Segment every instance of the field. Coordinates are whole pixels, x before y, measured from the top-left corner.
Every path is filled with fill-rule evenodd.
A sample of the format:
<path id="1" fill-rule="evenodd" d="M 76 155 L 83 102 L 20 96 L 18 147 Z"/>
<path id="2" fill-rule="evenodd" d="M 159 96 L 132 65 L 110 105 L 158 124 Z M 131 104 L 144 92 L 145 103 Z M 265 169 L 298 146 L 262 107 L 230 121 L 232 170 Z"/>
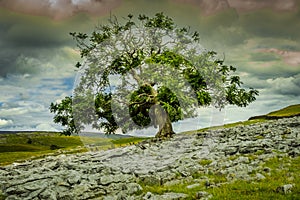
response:
<path id="1" fill-rule="evenodd" d="M 15 162 L 20 162 L 24 161 L 28 159 L 35 159 L 43 157 L 49 155 L 57 155 L 62 153 L 67 154 L 83 152 L 90 150 L 103 150 L 111 148 L 115 148 L 135 143 L 146 138 L 131 137 L 127 138 L 112 139 L 106 138 L 85 137 L 75 136 L 64 136 L 59 133 L 49 132 L 35 132 L 33 133 L 27 133 L 5 134 L 0 134 L 0 166 L 6 165 Z"/>
<path id="2" fill-rule="evenodd" d="M 35 159 L 50 155 L 57 155 L 63 153 L 68 154 L 72 153 L 85 152 L 89 150 L 103 150 L 132 144 L 147 139 L 145 138 L 131 137 L 121 138 L 115 137 L 112 139 L 108 138 L 90 137 L 68 136 L 64 136 L 54 132 L 36 132 L 32 133 L 1 134 L 0 135 L 0 165 L 6 165 L 15 162 L 20 162 L 29 159 Z M 210 129 L 225 128 L 241 125 L 245 125 L 262 122 L 270 119 L 295 116 L 300 115 L 300 104 L 296 105 L 292 105 L 282 109 L 260 116 L 253 117 L 246 121 L 238 122 L 215 127 L 211 127 L 198 130 L 193 130 L 181 134 L 192 134 Z"/>
<path id="3" fill-rule="evenodd" d="M 253 120 L 257 119 L 261 120 L 268 119 L 275 119 L 287 117 L 299 116 L 300 114 L 300 104 L 295 104 L 297 105 L 292 105 L 276 111 L 271 112 L 265 115 L 251 117 L 249 120 Z"/>

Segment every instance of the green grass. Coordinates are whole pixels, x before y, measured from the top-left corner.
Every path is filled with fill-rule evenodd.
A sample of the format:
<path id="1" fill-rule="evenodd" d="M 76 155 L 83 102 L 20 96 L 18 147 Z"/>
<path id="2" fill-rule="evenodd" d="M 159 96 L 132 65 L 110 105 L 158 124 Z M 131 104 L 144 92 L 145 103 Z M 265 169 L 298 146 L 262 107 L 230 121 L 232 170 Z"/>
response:
<path id="1" fill-rule="evenodd" d="M 154 194 L 158 194 L 161 195 L 168 192 L 183 193 L 188 195 L 189 197 L 186 199 L 189 200 L 195 199 L 195 196 L 198 191 L 201 191 L 204 186 L 204 183 L 200 184 L 197 186 L 190 189 L 187 188 L 188 185 L 191 185 L 196 183 L 188 182 L 183 182 L 183 183 L 176 185 L 168 186 L 160 185 L 156 185 L 152 186 L 146 185 L 142 183 L 138 183 L 142 186 L 144 193 L 143 191 L 143 195 L 147 193 L 148 192 L 150 192 Z"/>
<path id="2" fill-rule="evenodd" d="M 200 191 L 205 191 L 214 196 L 210 199 L 221 200 L 225 199 L 232 200 L 248 200 L 259 199 L 257 200 L 274 199 L 285 200 L 300 199 L 300 157 L 292 158 L 288 157 L 280 158 L 275 157 L 267 161 L 261 168 L 269 167 L 271 170 L 270 176 L 266 173 L 262 172 L 266 179 L 255 181 L 251 181 L 239 180 L 234 182 L 228 183 L 225 175 L 219 174 L 209 174 L 197 173 L 193 175 L 193 180 L 184 181 L 179 184 L 169 186 L 161 185 L 147 185 L 142 182 L 138 183 L 144 188 L 143 194 L 150 192 L 156 194 L 163 194 L 167 192 L 184 193 L 188 195 L 188 200 L 196 199 L 196 193 Z M 285 194 L 277 192 L 275 189 L 286 184 L 293 184 L 294 186 L 290 193 Z M 206 188 L 205 184 L 206 180 L 195 182 L 195 179 L 199 180 L 202 177 L 207 177 L 210 183 L 221 184 L 219 187 Z M 186 186 L 198 183 L 200 184 L 194 188 L 188 189 Z"/>
<path id="3" fill-rule="evenodd" d="M 275 119 L 287 117 L 300 116 L 300 104 L 295 104 L 297 105 L 292 105 L 276 111 L 271 112 L 265 115 L 256 116 L 249 118 L 252 119 L 266 119 L 264 120 L 271 119 Z"/>
<path id="4" fill-rule="evenodd" d="M 266 179 L 254 182 L 242 181 L 237 181 L 233 183 L 229 184 L 225 184 L 217 188 L 213 188 L 206 190 L 210 193 L 214 195 L 212 199 L 230 199 L 234 200 L 243 199 L 262 199 L 260 200 L 269 199 L 300 199 L 300 157 L 292 158 L 287 157 L 280 159 L 276 157 L 271 159 L 264 164 L 264 167 L 268 167 L 271 168 L 271 175 L 265 174 Z M 294 188 L 292 189 L 291 193 L 283 194 L 276 191 L 278 187 L 285 185 L 286 184 L 294 184 Z"/>
<path id="5" fill-rule="evenodd" d="M 282 109 L 275 111 L 269 113 L 265 115 L 257 116 L 250 118 L 249 120 L 236 122 L 234 123 L 226 124 L 218 126 L 209 127 L 200 129 L 198 130 L 194 130 L 183 132 L 183 134 L 192 134 L 204 132 L 209 130 L 213 130 L 225 128 L 229 128 L 237 126 L 244 126 L 259 123 L 265 122 L 269 120 L 270 119 L 275 118 L 290 117 L 300 115 L 300 104 L 296 104 L 298 105 L 292 105 Z"/>
<path id="6" fill-rule="evenodd" d="M 66 150 L 70 151 L 70 153 L 74 152 L 87 151 L 84 149 L 84 145 L 91 145 L 96 146 L 98 150 L 103 150 L 137 143 L 146 139 L 147 138 L 141 138 L 133 137 L 117 139 L 99 138 L 88 137 L 68 136 L 62 136 L 58 133 L 53 133 L 38 132 L 29 134 L 27 133 L 20 134 L 0 135 L 0 165 L 14 162 L 18 160 L 27 159 L 35 156 L 39 157 L 43 155 L 55 152 L 55 150 L 51 150 L 51 145 L 60 149 Z M 184 132 L 184 134 L 191 134 L 200 133 L 209 130 L 224 128 L 228 128 L 241 125 L 243 126 L 267 121 L 267 119 L 263 118 L 256 119 L 233 123 L 220 126 L 211 127 L 192 131 Z M 271 112 L 265 116 L 291 116 L 295 115 L 300 114 L 300 104 L 296 105 L 293 105 L 277 111 Z M 73 150 L 77 147 L 82 147 L 82 150 Z"/>
<path id="7" fill-rule="evenodd" d="M 267 114 L 267 116 L 284 117 L 299 115 L 300 113 L 300 104 L 296 104 L 298 105 L 292 105 L 284 108 L 277 111 L 271 112 Z"/>
<path id="8" fill-rule="evenodd" d="M 205 166 L 210 164 L 214 161 L 207 159 L 202 159 L 199 163 L 203 166 Z"/>
<path id="9" fill-rule="evenodd" d="M 218 126 L 209 127 L 196 130 L 194 130 L 182 132 L 182 134 L 194 134 L 204 132 L 210 130 L 215 130 L 225 128 L 229 128 L 237 126 L 244 126 L 253 124 L 258 123 L 266 122 L 268 120 L 266 119 L 252 119 L 254 120 L 241 121 L 233 123 L 227 124 L 222 125 Z"/>
<path id="10" fill-rule="evenodd" d="M 132 144 L 145 140 L 147 138 L 140 138 L 134 137 L 117 139 L 101 138 L 90 137 L 70 136 L 64 136 L 57 133 L 53 133 L 38 132 L 34 133 L 29 133 L 7 134 L 0 135 L 0 166 L 10 164 L 14 162 L 20 162 L 24 161 L 28 159 L 34 159 L 41 158 L 48 155 L 57 155 L 63 153 L 67 154 L 83 152 L 88 151 L 85 145 L 94 147 L 98 150 L 104 150 L 112 148 L 115 148 Z"/>
<path id="11" fill-rule="evenodd" d="M 32 152 L 44 150 L 46 149 L 41 147 L 31 145 L 23 144 L 0 144 L 0 151 L 1 153 L 10 152 L 21 152 L 19 151 L 26 152 Z"/>
<path id="12" fill-rule="evenodd" d="M 132 137 L 127 137 L 129 138 L 121 138 L 117 140 L 113 140 L 111 141 L 113 144 L 119 146 L 117 145 L 121 146 L 131 144 L 135 144 L 137 143 L 145 140 L 149 138 Z"/>
<path id="13" fill-rule="evenodd" d="M 53 154 L 60 154 L 60 149 L 65 151 L 71 153 L 86 151 L 83 146 L 82 142 L 78 136 L 62 136 L 58 133 L 41 133 L 37 132 L 35 133 L 25 133 L 11 134 L 1 135 L 0 142 L 0 165 L 5 165 L 10 164 L 14 162 L 19 162 L 23 161 L 27 159 L 34 159 L 42 157 L 46 155 Z M 58 149 L 53 150 L 51 149 L 55 146 Z M 81 146 L 81 149 L 77 148 Z"/>

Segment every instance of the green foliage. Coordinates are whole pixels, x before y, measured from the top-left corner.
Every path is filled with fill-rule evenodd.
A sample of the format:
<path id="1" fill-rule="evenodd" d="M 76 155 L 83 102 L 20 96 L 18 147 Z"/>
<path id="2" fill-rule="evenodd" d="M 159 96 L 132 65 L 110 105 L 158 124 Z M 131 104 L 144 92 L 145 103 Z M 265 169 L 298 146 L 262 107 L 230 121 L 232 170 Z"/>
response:
<path id="1" fill-rule="evenodd" d="M 245 106 L 254 101 L 259 92 L 253 89 L 247 90 L 242 87 L 242 82 L 239 76 L 235 75 L 236 67 L 224 65 L 224 60 L 217 59 L 216 52 L 203 50 L 199 42 L 199 34 L 186 27 L 178 27 L 171 18 L 161 13 L 157 13 L 153 18 L 145 15 L 140 15 L 136 18 L 130 13 L 122 24 L 116 17 L 111 17 L 107 24 L 99 25 L 91 34 L 81 33 L 70 33 L 80 50 L 84 63 L 79 62 L 74 66 L 82 72 L 81 80 L 74 92 L 74 97 L 67 97 L 59 104 L 51 104 L 50 111 L 55 113 L 54 122 L 61 124 L 67 128 L 62 134 L 68 135 L 79 132 L 85 125 L 90 125 L 109 134 L 114 133 L 119 127 L 124 131 L 156 125 L 163 126 L 159 129 L 167 127 L 156 121 L 164 120 L 168 123 L 175 122 L 182 119 L 197 116 L 195 107 L 213 105 L 218 108 L 223 108 L 227 103 L 239 106 Z M 112 78 L 120 80 L 120 84 L 116 85 L 110 81 Z M 156 110 L 163 108 L 164 112 Z M 169 129 L 164 132 L 173 131 Z"/>
<path id="2" fill-rule="evenodd" d="M 73 133 L 77 134 L 78 132 L 79 131 L 77 126 L 75 126 L 74 116 L 72 112 L 72 97 L 66 97 L 59 103 L 51 103 L 50 108 L 50 112 L 54 113 L 55 115 L 53 119 L 55 123 L 58 123 L 62 125 L 63 126 L 68 127 L 61 133 L 64 135 L 70 135 Z"/>

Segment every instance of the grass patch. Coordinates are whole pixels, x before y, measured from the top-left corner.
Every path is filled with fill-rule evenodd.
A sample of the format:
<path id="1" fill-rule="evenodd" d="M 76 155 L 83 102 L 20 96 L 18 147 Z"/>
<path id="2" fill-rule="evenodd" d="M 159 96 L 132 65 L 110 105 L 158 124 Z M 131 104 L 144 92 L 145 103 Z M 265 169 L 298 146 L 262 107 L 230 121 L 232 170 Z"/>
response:
<path id="1" fill-rule="evenodd" d="M 143 141 L 147 139 L 150 139 L 148 138 L 133 137 L 130 137 L 126 138 L 122 138 L 115 140 L 110 141 L 115 145 L 118 146 L 122 146 L 131 144 L 135 144 L 139 142 Z"/>
<path id="2" fill-rule="evenodd" d="M 17 152 L 10 152 L 0 153 L 0 165 L 6 165 L 10 164 L 14 162 L 21 162 L 26 160 L 27 159 L 32 159 L 42 157 L 43 155 L 51 153 L 50 149 L 49 151 L 30 152 L 21 152 L 23 151 Z"/>
<path id="3" fill-rule="evenodd" d="M 143 191 L 147 191 L 147 192 L 143 192 L 143 196 L 144 195 L 148 192 L 151 192 L 151 193 L 161 195 L 168 192 L 183 193 L 188 195 L 188 199 L 187 197 L 186 200 L 192 200 L 196 199 L 196 193 L 204 188 L 204 183 L 192 188 L 187 188 L 187 186 L 192 184 L 194 183 L 188 182 L 180 184 L 169 186 L 160 185 L 156 185 L 152 186 L 146 185 L 142 183 L 138 183 L 142 186 L 143 190 Z"/>
<path id="4" fill-rule="evenodd" d="M 143 194 L 149 192 L 161 195 L 168 192 L 183 193 L 187 194 L 189 200 L 196 199 L 196 193 L 200 191 L 205 191 L 214 196 L 210 199 L 220 200 L 224 199 L 237 200 L 250 200 L 254 199 L 263 200 L 267 199 L 288 200 L 300 199 L 300 157 L 292 158 L 288 157 L 280 158 L 275 157 L 275 158 L 270 159 L 261 167 L 265 168 L 267 167 L 271 169 L 271 174 L 264 172 L 262 172 L 266 178 L 261 180 L 255 181 L 240 180 L 230 183 L 227 182 L 226 175 L 218 174 L 206 174 L 198 173 L 194 174 L 192 180 L 184 181 L 179 184 L 169 186 L 163 185 L 145 185 L 143 182 L 139 183 L 144 189 Z M 285 194 L 277 191 L 277 188 L 287 184 L 293 184 L 294 186 L 290 193 Z M 222 184 L 218 187 L 206 187 L 206 179 L 212 184 Z M 199 185 L 190 189 L 186 186 L 195 184 L 195 183 L 199 183 Z M 195 179 L 199 180 L 196 182 Z"/>
<path id="5" fill-rule="evenodd" d="M 192 134 L 204 132 L 209 130 L 213 130 L 225 128 L 231 128 L 237 126 L 244 126 L 253 124 L 266 122 L 271 119 L 282 118 L 287 117 L 291 117 L 300 115 L 300 104 L 296 104 L 298 105 L 292 105 L 282 109 L 268 113 L 267 115 L 255 116 L 250 118 L 249 120 L 232 123 L 219 126 L 209 127 L 196 130 L 194 130 L 183 132 L 185 134 Z M 264 138 L 263 137 L 263 135 L 261 138 L 257 138 L 260 139 Z"/>
<path id="6" fill-rule="evenodd" d="M 280 199 L 284 200 L 289 199 L 300 199 L 300 157 L 294 158 L 290 158 L 286 157 L 281 159 L 279 158 L 275 158 L 271 159 L 265 163 L 264 167 L 268 167 L 271 168 L 271 175 L 265 174 L 266 179 L 261 180 L 256 182 L 240 181 L 236 181 L 230 184 L 225 184 L 218 188 L 211 188 L 206 191 L 214 195 L 212 199 L 250 199 L 262 199 L 260 200 L 269 199 Z M 284 194 L 276 191 L 277 188 L 287 184 L 293 184 L 294 186 L 290 193 Z"/>
<path id="7" fill-rule="evenodd" d="M 257 155 L 261 155 L 265 153 L 265 150 L 258 150 L 253 154 Z"/>
<path id="8" fill-rule="evenodd" d="M 268 120 L 266 119 L 252 119 L 254 120 L 241 121 L 233 123 L 217 126 L 209 127 L 196 130 L 182 132 L 181 134 L 194 134 L 198 133 L 199 135 L 199 133 L 211 130 L 214 130 L 226 128 L 230 128 L 238 126 L 243 126 L 259 123 L 265 122 Z"/>
<path id="9" fill-rule="evenodd" d="M 4 195 L 3 194 L 1 190 L 0 191 L 0 200 L 5 200 L 6 196 Z"/>
<path id="10" fill-rule="evenodd" d="M 203 159 L 198 163 L 201 164 L 203 166 L 205 166 L 210 164 L 214 161 L 207 159 Z"/>
<path id="11" fill-rule="evenodd" d="M 263 120 L 274 119 L 284 118 L 287 117 L 300 116 L 300 104 L 296 104 L 298 105 L 292 105 L 276 111 L 271 112 L 265 115 L 255 116 L 250 118 L 250 119 L 255 120 L 259 120 L 259 119 Z"/>
<path id="12" fill-rule="evenodd" d="M 296 104 L 298 105 L 292 105 L 284 108 L 277 111 L 271 112 L 267 114 L 267 116 L 284 117 L 286 117 L 298 115 L 300 114 L 300 104 Z"/>
<path id="13" fill-rule="evenodd" d="M 47 149 L 42 147 L 30 145 L 24 144 L 0 144 L 0 151 L 1 153 L 10 152 L 21 152 L 19 151 L 26 152 L 32 152 L 45 150 Z"/>
<path id="14" fill-rule="evenodd" d="M 62 136 L 58 133 L 41 133 L 37 132 L 35 133 L 23 133 L 13 134 L 1 135 L 0 152 L 0 165 L 5 165 L 10 164 L 14 162 L 22 162 L 28 159 L 34 159 L 41 158 L 47 155 L 56 155 L 60 154 L 62 150 L 66 153 L 75 153 L 82 152 L 86 151 L 79 136 Z"/>
<path id="15" fill-rule="evenodd" d="M 57 155 L 62 153 L 69 154 L 83 152 L 87 151 L 84 145 L 96 147 L 97 150 L 104 150 L 137 143 L 146 139 L 147 138 L 138 138 L 134 137 L 126 138 L 114 139 L 104 138 L 72 136 L 65 136 L 58 133 L 34 132 L 36 133 L 28 133 L 6 134 L 0 135 L 0 165 L 5 165 L 10 164 L 14 162 L 20 162 L 24 161 L 28 159 L 34 159 L 41 158 L 47 155 Z"/>
<path id="16" fill-rule="evenodd" d="M 161 195 L 168 192 L 181 193 L 187 194 L 188 196 L 187 200 L 192 200 L 197 199 L 196 196 L 197 192 L 201 191 L 205 191 L 207 186 L 207 178 L 211 184 L 212 183 L 217 184 L 226 182 L 227 180 L 225 175 L 217 174 L 211 174 L 209 175 L 201 173 L 196 173 L 192 175 L 193 179 L 194 180 L 182 180 L 180 184 L 170 185 L 151 185 L 147 185 L 142 182 L 138 183 L 143 187 L 143 194 L 145 194 L 148 192 L 152 192 L 150 193 Z M 195 185 L 193 187 L 189 188 L 187 187 L 191 185 Z M 199 181 L 194 181 L 196 179 Z"/>

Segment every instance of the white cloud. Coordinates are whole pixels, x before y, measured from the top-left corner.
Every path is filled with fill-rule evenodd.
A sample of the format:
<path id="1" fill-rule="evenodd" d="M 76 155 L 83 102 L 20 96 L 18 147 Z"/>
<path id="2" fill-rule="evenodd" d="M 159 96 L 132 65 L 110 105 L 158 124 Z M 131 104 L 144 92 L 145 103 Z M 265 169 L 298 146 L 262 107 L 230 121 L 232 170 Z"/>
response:
<path id="1" fill-rule="evenodd" d="M 28 111 L 28 109 L 27 108 L 17 107 L 16 108 L 0 109 L 0 112 L 1 116 L 13 116 L 26 114 Z"/>
<path id="2" fill-rule="evenodd" d="M 65 55 L 61 53 L 61 56 L 54 57 L 49 63 L 42 63 L 40 60 L 38 64 L 45 65 L 43 73 L 19 75 L 11 75 L 1 80 L 0 89 L 1 93 L 0 100 L 1 104 L 0 109 L 0 118 L 8 118 L 13 120 L 15 124 L 8 123 L 5 127 L 1 125 L 0 129 L 11 130 L 34 130 L 38 128 L 47 129 L 46 125 L 39 125 L 42 124 L 47 124 L 52 121 L 53 116 L 49 110 L 50 103 L 54 102 L 58 99 L 62 99 L 66 96 L 70 96 L 73 88 L 72 81 L 72 74 L 76 73 L 70 68 L 74 68 L 70 64 L 65 69 L 64 66 L 56 66 L 56 62 L 62 61 L 60 65 L 64 65 L 68 62 L 62 60 Z M 55 131 L 57 129 L 49 126 L 49 130 Z"/>
<path id="3" fill-rule="evenodd" d="M 35 129 L 38 131 L 59 131 L 51 125 L 47 123 L 40 123 L 42 124 L 38 124 Z"/>
<path id="4" fill-rule="evenodd" d="M 298 84 L 299 84 L 300 77 L 299 75 L 295 77 L 286 77 L 288 78 L 280 77 L 272 79 L 268 79 L 267 82 L 268 83 L 272 86 L 271 91 L 273 94 L 274 92 L 278 94 L 287 95 L 300 96 L 300 88 Z"/>
<path id="5" fill-rule="evenodd" d="M 8 126 L 13 125 L 13 121 L 12 120 L 0 119 L 0 127 L 4 127 Z"/>

